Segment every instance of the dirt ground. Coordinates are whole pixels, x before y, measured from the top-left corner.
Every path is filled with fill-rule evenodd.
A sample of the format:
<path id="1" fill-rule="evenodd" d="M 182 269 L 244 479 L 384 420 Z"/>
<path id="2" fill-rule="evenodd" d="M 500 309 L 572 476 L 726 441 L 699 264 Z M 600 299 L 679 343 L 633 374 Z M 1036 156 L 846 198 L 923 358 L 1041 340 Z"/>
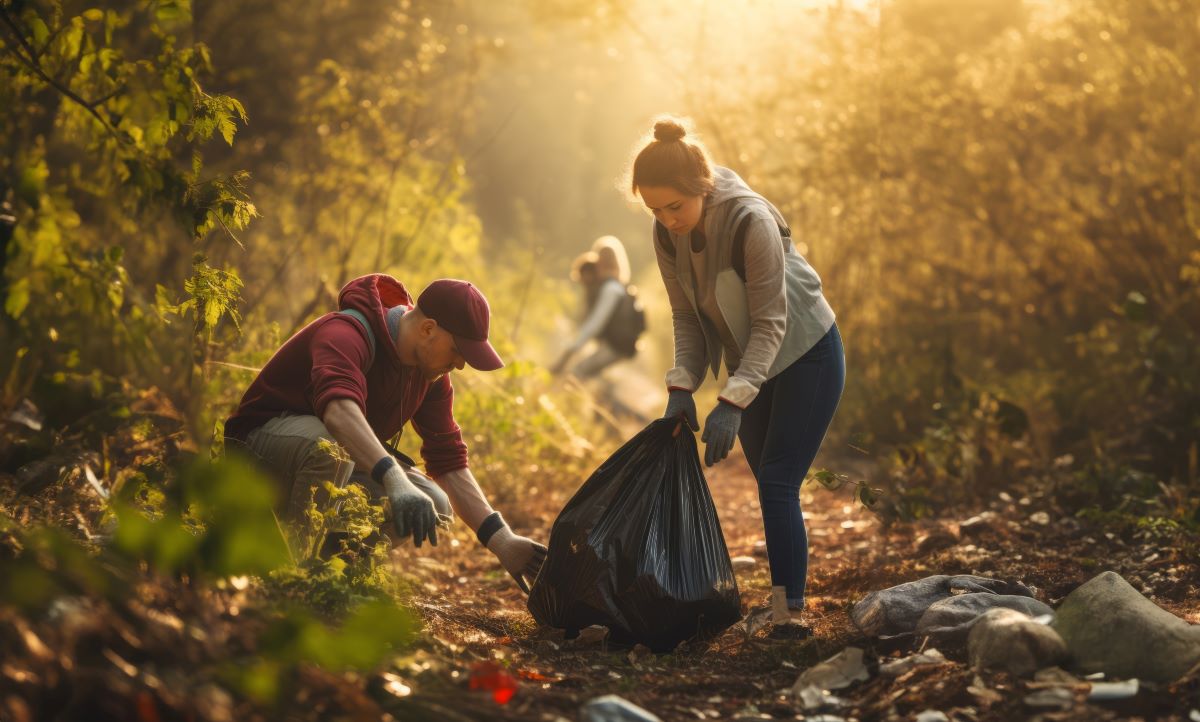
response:
<path id="1" fill-rule="evenodd" d="M 849 490 L 817 490 L 803 494 L 811 546 L 808 619 L 815 633 L 804 641 L 778 641 L 741 623 L 714 640 L 692 644 L 667 655 L 609 647 L 604 642 L 565 642 L 548 630 L 539 630 L 526 610 L 523 595 L 479 548 L 461 532 L 449 548 L 397 551 L 397 562 L 411 566 L 420 580 L 417 602 L 434 642 L 410 657 L 400 675 L 411 692 L 388 706 L 397 718 L 574 720 L 582 703 L 604 694 L 618 694 L 666 720 L 725 719 L 804 719 L 801 704 L 787 693 L 801 671 L 851 645 L 865 649 L 872 679 L 837 693 L 847 704 L 825 712 L 850 720 L 914 719 L 923 710 L 938 710 L 953 720 L 1008 720 L 1040 717 L 1047 720 L 1188 719 L 1191 709 L 1200 708 L 1200 678 L 1194 676 L 1166 689 L 1143 684 L 1138 696 L 1120 702 L 1087 704 L 1085 688 L 1069 710 L 1032 709 L 1021 700 L 1037 687 L 1002 673 L 975 674 L 960 659 L 888 679 L 876 674 L 876 662 L 910 654 L 912 646 L 892 647 L 866 639 L 851 624 L 848 609 L 868 592 L 934 574 L 974 574 L 1020 581 L 1035 589 L 1038 599 L 1054 606 L 1075 587 L 1108 568 L 1118 572 L 1158 604 L 1192 623 L 1200 622 L 1200 577 L 1194 544 L 1166 546 L 1150 532 L 1123 537 L 1083 522 L 1043 498 L 1001 496 L 990 503 L 983 520 L 962 529 L 959 523 L 972 515 L 896 525 L 885 532 L 875 517 L 852 502 Z M 731 556 L 752 556 L 755 566 L 737 572 L 744 612 L 766 604 L 770 585 L 755 485 L 742 458 L 731 458 L 708 474 Z M 537 499 L 540 528 L 523 530 L 543 540 L 569 492 Z"/>
<path id="2" fill-rule="evenodd" d="M 520 590 L 460 524 L 434 549 L 397 548 L 391 559 L 412 585 L 411 602 L 424 621 L 424 634 L 387 669 L 368 675 L 301 668 L 299 695 L 271 713 L 231 696 L 198 672 L 241 650 L 258 623 L 237 614 L 240 592 L 199 592 L 184 586 L 154 587 L 118 607 L 80 605 L 74 632 L 55 619 L 23 619 L 0 606 L 0 722 L 38 718 L 37 709 L 65 709 L 54 695 L 72 694 L 66 718 L 84 709 L 96 712 L 89 719 L 478 720 L 576 720 L 581 704 L 600 695 L 617 694 L 667 720 L 726 719 L 804 719 L 802 702 L 788 693 L 800 672 L 852 645 L 865 651 L 871 678 L 836 693 L 845 704 L 821 711 L 848 720 L 913 720 L 926 709 L 943 712 L 952 720 L 1200 720 L 1200 669 L 1170 687 L 1143 686 L 1136 698 L 1088 705 L 1084 686 L 1066 710 L 1032 709 L 1022 701 L 1035 687 L 1001 673 L 974 673 L 948 650 L 951 661 L 890 678 L 878 675 L 878 663 L 909 654 L 913 647 L 866 640 L 850 623 L 848 609 L 870 591 L 935 574 L 967 573 L 1019 581 L 1035 589 L 1037 598 L 1054 606 L 1074 588 L 1108 568 L 1118 572 L 1162 607 L 1192 623 L 1200 622 L 1200 540 L 1143 529 L 1108 530 L 1054 505 L 1049 497 L 1003 495 L 945 518 L 883 528 L 879 520 L 856 504 L 849 489 L 803 492 L 811 545 L 808 618 L 814 634 L 800 641 L 779 640 L 743 621 L 713 640 L 689 643 L 667 655 L 613 647 L 598 639 L 570 641 L 533 623 Z M 707 474 L 731 556 L 756 560 L 737 571 L 744 613 L 766 604 L 770 585 L 755 485 L 742 458 L 736 455 Z M 23 526 L 40 521 L 78 530 L 87 538 L 101 508 L 81 476 L 64 488 L 49 487 L 31 496 L 14 495 L 12 477 L 0 473 L 0 506 Z M 559 510 L 583 480 L 565 480 L 505 514 L 528 522 L 517 531 L 544 541 Z M 161 454 L 161 438 L 120 444 L 130 453 Z M 824 460 L 827 467 L 846 471 L 855 462 Z M 206 633 L 192 639 L 182 631 L 197 628 Z"/>

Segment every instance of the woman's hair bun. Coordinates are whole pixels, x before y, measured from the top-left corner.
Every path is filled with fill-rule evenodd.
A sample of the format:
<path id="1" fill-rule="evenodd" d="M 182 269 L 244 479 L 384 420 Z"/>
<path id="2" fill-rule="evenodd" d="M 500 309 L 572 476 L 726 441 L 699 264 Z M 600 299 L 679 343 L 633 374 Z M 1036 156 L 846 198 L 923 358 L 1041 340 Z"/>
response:
<path id="1" fill-rule="evenodd" d="M 671 118 L 664 118 L 656 122 L 654 126 L 654 139 L 661 142 L 671 142 L 681 140 L 686 134 L 686 130 L 680 122 Z"/>

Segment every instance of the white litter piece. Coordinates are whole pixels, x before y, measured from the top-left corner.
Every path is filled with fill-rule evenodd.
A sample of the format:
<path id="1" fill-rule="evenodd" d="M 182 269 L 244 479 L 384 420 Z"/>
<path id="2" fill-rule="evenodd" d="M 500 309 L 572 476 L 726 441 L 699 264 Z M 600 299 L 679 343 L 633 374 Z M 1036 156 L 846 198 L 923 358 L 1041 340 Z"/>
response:
<path id="1" fill-rule="evenodd" d="M 1106 701 L 1124 699 L 1138 695 L 1140 681 L 1136 678 L 1128 680 L 1117 682 L 1096 682 L 1091 685 L 1091 690 L 1088 696 L 1088 701 Z"/>

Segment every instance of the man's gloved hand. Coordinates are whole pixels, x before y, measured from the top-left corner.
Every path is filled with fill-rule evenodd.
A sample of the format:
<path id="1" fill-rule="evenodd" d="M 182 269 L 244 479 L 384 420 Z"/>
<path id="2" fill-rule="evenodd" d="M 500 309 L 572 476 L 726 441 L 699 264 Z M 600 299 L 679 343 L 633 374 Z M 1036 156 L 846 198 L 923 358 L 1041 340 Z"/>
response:
<path id="1" fill-rule="evenodd" d="M 743 410 L 724 401 L 720 401 L 706 419 L 702 441 L 706 444 L 705 453 L 705 466 L 710 466 L 727 457 L 739 429 Z"/>
<path id="2" fill-rule="evenodd" d="M 400 465 L 393 463 L 382 476 L 382 482 L 391 506 L 392 520 L 397 538 L 402 539 L 411 535 L 415 546 L 420 547 L 424 539 L 428 538 L 432 545 L 437 546 L 437 517 L 433 501 L 410 481 Z"/>
<path id="3" fill-rule="evenodd" d="M 499 512 L 494 512 L 481 525 L 477 533 L 478 538 L 497 558 L 514 579 L 523 592 L 530 594 L 530 584 L 535 579 L 546 557 L 547 547 L 528 538 L 516 535 L 501 518 Z"/>
<path id="4" fill-rule="evenodd" d="M 668 403 L 663 418 L 673 418 L 682 416 L 694 433 L 701 429 L 698 424 L 696 407 L 692 392 L 681 389 L 674 389 L 669 392 Z"/>

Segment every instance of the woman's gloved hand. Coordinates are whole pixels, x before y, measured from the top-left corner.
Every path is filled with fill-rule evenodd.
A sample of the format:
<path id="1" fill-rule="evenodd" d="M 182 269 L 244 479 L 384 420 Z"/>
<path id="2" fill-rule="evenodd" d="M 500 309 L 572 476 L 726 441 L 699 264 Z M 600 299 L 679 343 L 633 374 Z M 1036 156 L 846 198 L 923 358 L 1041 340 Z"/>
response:
<path id="1" fill-rule="evenodd" d="M 700 430 L 695 403 L 692 392 L 681 389 L 672 389 L 669 393 L 668 403 L 663 418 L 674 418 L 682 416 L 694 433 Z"/>
<path id="2" fill-rule="evenodd" d="M 742 409 L 721 400 L 706 419 L 704 432 L 701 440 L 706 444 L 705 453 L 705 466 L 711 466 L 728 456 L 738 432 L 742 416 Z"/>

